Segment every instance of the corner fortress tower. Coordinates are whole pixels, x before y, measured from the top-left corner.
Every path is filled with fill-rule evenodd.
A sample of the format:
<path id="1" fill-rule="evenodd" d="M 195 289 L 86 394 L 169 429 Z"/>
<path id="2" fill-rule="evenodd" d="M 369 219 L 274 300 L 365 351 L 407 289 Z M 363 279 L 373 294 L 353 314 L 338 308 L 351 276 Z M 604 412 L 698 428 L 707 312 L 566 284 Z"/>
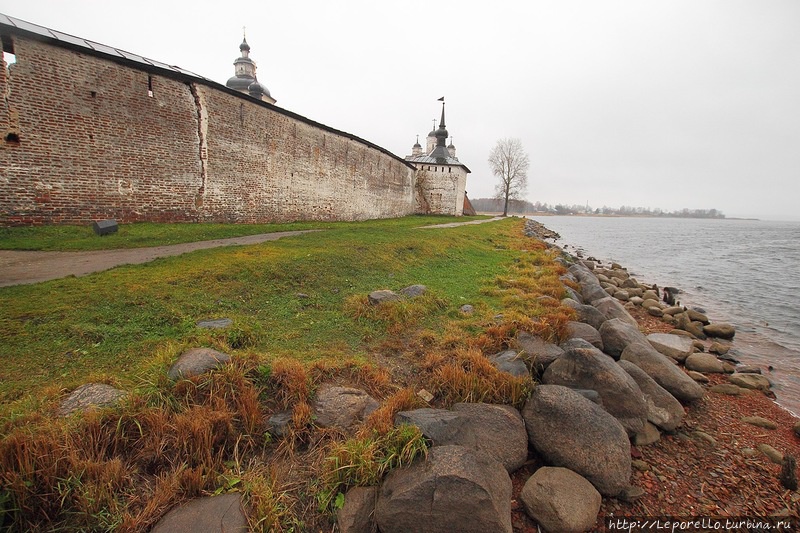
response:
<path id="1" fill-rule="evenodd" d="M 226 81 L 226 86 L 243 93 L 248 94 L 252 97 L 266 102 L 274 105 L 277 101 L 272 97 L 267 87 L 258 81 L 256 74 L 256 63 L 249 57 L 250 47 L 244 36 L 240 48 L 241 56 L 234 61 L 235 71 L 235 75 Z"/>
<path id="2" fill-rule="evenodd" d="M 417 212 L 432 214 L 454 215 L 459 216 L 464 214 L 465 206 L 468 212 L 472 209 L 465 192 L 466 178 L 470 170 L 458 160 L 454 144 L 447 145 L 448 132 L 445 125 L 445 108 L 444 97 L 441 97 L 442 109 L 439 127 L 427 135 L 427 152 L 423 154 L 418 139 L 412 148 L 412 155 L 406 156 L 406 160 L 417 168 L 416 190 Z"/>

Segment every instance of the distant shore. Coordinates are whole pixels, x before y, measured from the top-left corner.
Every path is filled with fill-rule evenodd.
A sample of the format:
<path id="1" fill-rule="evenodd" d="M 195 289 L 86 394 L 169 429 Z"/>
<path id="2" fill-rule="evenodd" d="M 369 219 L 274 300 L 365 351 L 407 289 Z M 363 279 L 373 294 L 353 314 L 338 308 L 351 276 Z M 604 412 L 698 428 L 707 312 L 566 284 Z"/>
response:
<path id="1" fill-rule="evenodd" d="M 553 216 L 578 217 L 616 218 L 636 218 L 659 219 L 682 219 L 705 220 L 734 220 L 759 221 L 762 219 L 754 218 L 732 217 L 700 217 L 661 215 L 636 215 L 580 213 L 574 214 L 562 214 L 547 212 L 527 212 L 525 213 L 509 213 L 508 216 L 528 217 Z M 481 211 L 476 214 L 480 215 L 497 216 L 502 216 L 502 212 Z"/>

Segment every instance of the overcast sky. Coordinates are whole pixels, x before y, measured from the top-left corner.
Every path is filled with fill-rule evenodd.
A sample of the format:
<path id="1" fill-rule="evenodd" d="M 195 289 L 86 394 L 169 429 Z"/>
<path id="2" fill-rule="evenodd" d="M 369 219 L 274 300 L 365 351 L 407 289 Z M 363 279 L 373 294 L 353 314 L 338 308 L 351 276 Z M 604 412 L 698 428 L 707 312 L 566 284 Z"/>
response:
<path id="1" fill-rule="evenodd" d="M 800 220 L 800 0 L 625 0 L 432 1 L 282 0 L 262 2 L 59 0 L 0 0 L 2 13 L 182 67 L 223 84 L 232 74 L 244 25 L 260 81 L 268 87 L 279 106 L 373 142 L 400 156 L 408 155 L 418 133 L 421 143 L 440 113 L 439 96 L 447 96 L 447 126 L 461 159 L 471 170 L 466 187 L 471 198 L 492 196 L 496 180 L 488 169 L 487 156 L 499 138 L 518 137 L 531 158 L 527 199 L 536 202 L 681 209 L 718 209 L 731 216 Z"/>

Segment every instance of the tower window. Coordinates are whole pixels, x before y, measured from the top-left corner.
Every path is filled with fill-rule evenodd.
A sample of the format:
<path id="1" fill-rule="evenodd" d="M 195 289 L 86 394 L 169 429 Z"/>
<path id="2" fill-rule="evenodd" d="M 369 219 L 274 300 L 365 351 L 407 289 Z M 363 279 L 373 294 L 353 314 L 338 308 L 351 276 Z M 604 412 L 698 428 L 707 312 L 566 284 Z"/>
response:
<path id="1" fill-rule="evenodd" d="M 148 94 L 149 98 L 154 96 L 153 87 L 153 80 L 151 75 L 148 75 Z"/>

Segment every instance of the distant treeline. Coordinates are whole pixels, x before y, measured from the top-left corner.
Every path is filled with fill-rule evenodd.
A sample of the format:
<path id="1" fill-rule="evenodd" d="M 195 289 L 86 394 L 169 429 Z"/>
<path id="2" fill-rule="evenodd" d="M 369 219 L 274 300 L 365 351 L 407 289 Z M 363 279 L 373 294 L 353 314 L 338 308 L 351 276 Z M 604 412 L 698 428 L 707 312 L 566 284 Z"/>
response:
<path id="1" fill-rule="evenodd" d="M 522 215 L 544 214 L 571 215 L 579 214 L 584 215 L 633 216 L 696 218 L 714 218 L 718 219 L 725 218 L 724 214 L 716 209 L 686 209 L 671 211 L 666 211 L 658 208 L 654 209 L 641 207 L 623 206 L 616 208 L 605 206 L 598 208 L 594 208 L 588 205 L 571 205 L 558 204 L 554 205 L 538 202 L 533 203 L 525 200 L 509 200 L 509 214 Z M 503 200 L 492 198 L 469 199 L 477 212 L 492 213 L 503 212 Z"/>

